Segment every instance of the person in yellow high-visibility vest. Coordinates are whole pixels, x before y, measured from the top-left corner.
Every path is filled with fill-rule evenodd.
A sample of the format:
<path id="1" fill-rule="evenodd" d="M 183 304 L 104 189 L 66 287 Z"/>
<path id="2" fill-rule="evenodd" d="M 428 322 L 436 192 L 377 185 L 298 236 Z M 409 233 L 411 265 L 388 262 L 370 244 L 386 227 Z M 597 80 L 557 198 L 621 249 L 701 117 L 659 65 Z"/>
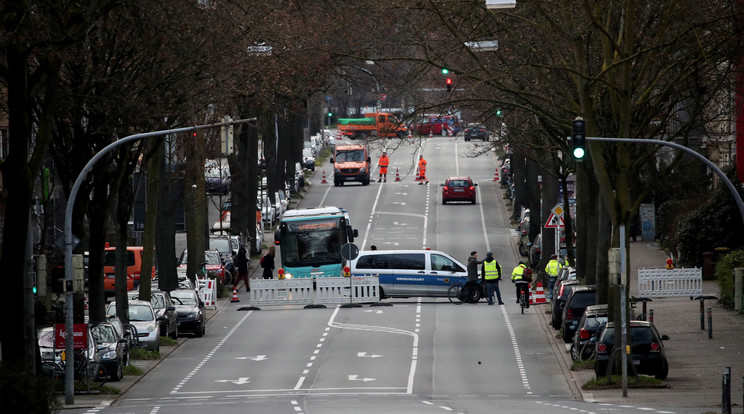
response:
<path id="1" fill-rule="evenodd" d="M 498 262 L 494 258 L 492 252 L 488 252 L 482 266 L 481 273 L 483 279 L 486 285 L 486 295 L 489 306 L 494 304 L 494 291 L 496 292 L 496 296 L 498 300 L 499 306 L 504 304 L 502 300 L 499 287 L 499 283 L 501 278 L 501 267 Z"/>
<path id="2" fill-rule="evenodd" d="M 516 302 L 519 303 L 520 293 L 523 292 L 527 299 L 529 296 L 529 283 L 531 280 L 531 269 L 527 268 L 523 261 L 520 261 L 518 265 L 513 270 L 511 280 L 516 286 L 516 295 L 517 297 Z M 529 303 L 528 301 L 526 307 L 529 308 Z"/>
<path id="3" fill-rule="evenodd" d="M 559 272 L 560 266 L 557 255 L 551 255 L 551 260 L 547 264 L 544 270 L 548 276 L 549 280 L 549 284 L 547 294 L 547 298 L 552 300 L 554 286 Z"/>

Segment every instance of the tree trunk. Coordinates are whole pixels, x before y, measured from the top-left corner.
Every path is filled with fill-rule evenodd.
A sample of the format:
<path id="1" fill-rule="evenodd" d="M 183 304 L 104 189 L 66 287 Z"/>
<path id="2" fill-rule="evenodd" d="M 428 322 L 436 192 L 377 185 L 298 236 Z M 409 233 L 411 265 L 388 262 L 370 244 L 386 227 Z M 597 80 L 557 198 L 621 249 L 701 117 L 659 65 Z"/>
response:
<path id="1" fill-rule="evenodd" d="M 175 215 L 180 198 L 182 194 L 174 181 L 174 174 L 171 168 L 165 169 L 165 156 L 160 161 L 161 178 L 158 183 L 158 199 L 155 242 L 157 254 L 159 289 L 165 291 L 169 291 L 177 289 L 176 261 L 175 242 Z M 161 173 L 166 171 L 166 175 Z"/>
<path id="2" fill-rule="evenodd" d="M 162 159 L 164 155 L 164 141 L 158 138 L 149 148 L 155 149 L 147 161 L 146 178 L 146 200 L 142 263 L 142 272 L 140 280 L 140 291 L 139 295 L 140 299 L 150 301 L 152 287 L 151 270 L 155 262 L 154 250 L 155 244 L 158 197 L 157 193 L 161 172 L 160 168 Z"/>

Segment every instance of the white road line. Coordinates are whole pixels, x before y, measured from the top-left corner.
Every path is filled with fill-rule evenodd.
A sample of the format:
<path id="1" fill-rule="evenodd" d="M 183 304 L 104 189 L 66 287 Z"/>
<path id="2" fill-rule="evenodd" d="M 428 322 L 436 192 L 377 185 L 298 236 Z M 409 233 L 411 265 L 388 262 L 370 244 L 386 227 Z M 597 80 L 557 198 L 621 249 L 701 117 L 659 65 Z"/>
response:
<path id="1" fill-rule="evenodd" d="M 517 363 L 517 366 L 521 376 L 523 385 L 528 395 L 532 393 L 529 383 L 519 347 L 517 341 L 515 333 L 506 310 L 506 306 L 500 306 L 500 308 L 504 317 L 505 323 L 510 336 Z"/>
<path id="2" fill-rule="evenodd" d="M 412 394 L 413 382 L 416 372 L 419 337 L 417 333 L 396 328 L 369 325 L 347 324 L 335 322 L 335 318 L 340 309 L 340 306 L 336 306 L 333 313 L 330 318 L 327 325 L 334 328 L 341 329 L 359 330 L 402 335 L 413 337 L 411 364 L 409 369 L 408 384 L 406 390 L 406 394 Z M 417 308 L 420 313 L 420 303 Z M 419 302 L 422 300 L 419 297 Z"/>
<path id="3" fill-rule="evenodd" d="M 185 376 L 170 392 L 170 394 L 177 394 L 183 386 L 198 372 L 200 368 L 204 366 L 211 358 L 229 339 L 253 312 L 254 311 L 249 311 L 244 317 L 239 320 L 233 328 L 228 331 L 225 335 L 212 350 L 212 351 L 208 353 L 202 361 L 196 365 L 194 369 Z"/>

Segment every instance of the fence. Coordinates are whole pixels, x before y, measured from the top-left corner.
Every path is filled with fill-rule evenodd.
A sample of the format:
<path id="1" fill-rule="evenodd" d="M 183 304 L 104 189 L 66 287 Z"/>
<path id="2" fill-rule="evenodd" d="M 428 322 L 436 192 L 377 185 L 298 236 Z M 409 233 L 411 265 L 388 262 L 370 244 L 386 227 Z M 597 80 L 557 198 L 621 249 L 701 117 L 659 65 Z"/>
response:
<path id="1" fill-rule="evenodd" d="M 677 269 L 638 269 L 638 288 L 640 297 L 662 297 L 685 296 L 698 296 L 702 295 L 702 270 L 699 268 L 681 268 Z"/>
<path id="2" fill-rule="evenodd" d="M 204 303 L 206 309 L 216 309 L 216 280 L 208 278 L 203 279 L 197 278 L 197 280 L 200 297 Z"/>
<path id="3" fill-rule="evenodd" d="M 286 305 L 318 305 L 380 302 L 378 276 L 356 276 L 354 277 L 331 277 L 292 279 L 251 279 L 250 284 L 250 298 L 251 306 Z"/>

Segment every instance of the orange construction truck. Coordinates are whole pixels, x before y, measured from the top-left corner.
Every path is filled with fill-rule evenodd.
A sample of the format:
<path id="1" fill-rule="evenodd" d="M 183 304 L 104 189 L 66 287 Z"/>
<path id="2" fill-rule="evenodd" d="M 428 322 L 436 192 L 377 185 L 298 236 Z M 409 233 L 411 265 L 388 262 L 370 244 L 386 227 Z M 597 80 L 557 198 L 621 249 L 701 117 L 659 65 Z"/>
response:
<path id="1" fill-rule="evenodd" d="M 387 113 L 367 113 L 364 118 L 344 118 L 338 119 L 338 124 L 337 128 L 341 135 L 349 137 L 351 139 L 365 139 L 369 137 L 381 137 L 385 138 L 394 137 L 403 138 L 407 133 L 407 129 L 394 115 Z"/>

